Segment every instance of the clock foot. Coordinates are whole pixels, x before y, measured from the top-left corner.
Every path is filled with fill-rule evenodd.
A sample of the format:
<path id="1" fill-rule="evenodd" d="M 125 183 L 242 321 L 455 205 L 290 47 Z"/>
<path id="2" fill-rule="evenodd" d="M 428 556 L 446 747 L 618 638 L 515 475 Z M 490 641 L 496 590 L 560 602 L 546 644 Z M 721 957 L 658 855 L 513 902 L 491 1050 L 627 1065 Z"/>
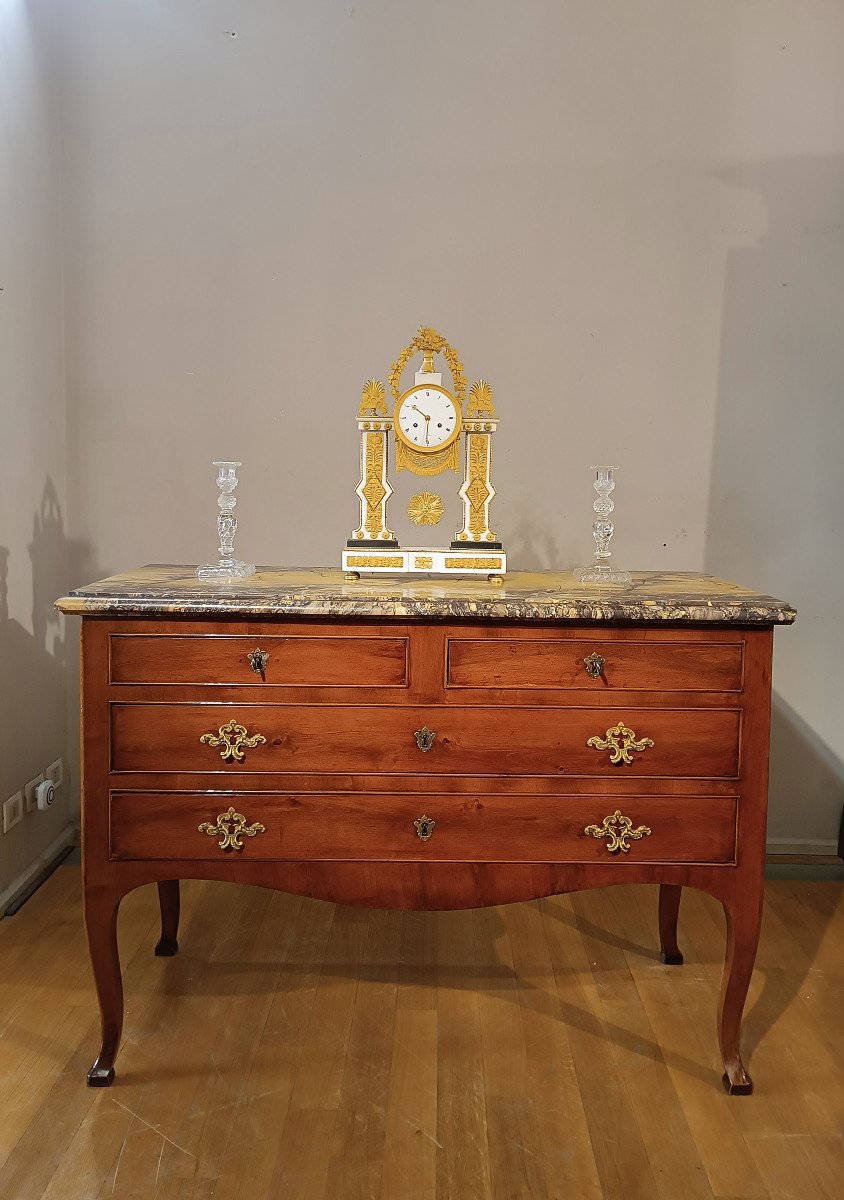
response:
<path id="1" fill-rule="evenodd" d="M 503 586 L 504 581 L 504 577 L 502 575 L 494 574 L 489 574 L 488 579 L 489 583 L 493 586 L 499 587 Z"/>
<path id="2" fill-rule="evenodd" d="M 344 579 L 349 582 L 356 581 L 360 579 L 360 573 L 355 571 L 348 571 L 344 573 Z"/>

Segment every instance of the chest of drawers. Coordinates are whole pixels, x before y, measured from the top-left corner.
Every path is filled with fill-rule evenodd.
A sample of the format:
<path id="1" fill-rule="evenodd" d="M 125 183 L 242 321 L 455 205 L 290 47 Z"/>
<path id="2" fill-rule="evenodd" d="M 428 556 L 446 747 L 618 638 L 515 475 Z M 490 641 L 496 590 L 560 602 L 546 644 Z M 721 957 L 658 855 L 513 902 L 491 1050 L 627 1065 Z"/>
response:
<path id="1" fill-rule="evenodd" d="M 728 1091 L 751 1089 L 738 1049 L 741 1016 L 755 956 L 762 905 L 772 626 L 795 618 L 789 606 L 718 580 L 689 576 L 642 576 L 629 588 L 596 595 L 564 575 L 510 576 L 500 592 L 478 583 L 345 583 L 337 572 L 263 572 L 245 583 L 211 591 L 186 568 L 147 568 L 82 589 L 58 603 L 63 610 L 83 614 L 83 842 L 86 920 L 103 1025 L 102 1049 L 87 1079 L 93 1085 L 110 1084 L 122 1027 L 122 991 L 115 928 L 121 897 L 139 885 L 157 882 L 163 915 L 158 954 L 176 953 L 180 878 L 247 882 L 349 904 L 420 909 L 474 907 L 623 882 L 659 883 L 659 924 L 664 962 L 681 963 L 675 929 L 682 888 L 693 885 L 719 898 L 727 917 L 727 952 L 718 1021 Z"/>

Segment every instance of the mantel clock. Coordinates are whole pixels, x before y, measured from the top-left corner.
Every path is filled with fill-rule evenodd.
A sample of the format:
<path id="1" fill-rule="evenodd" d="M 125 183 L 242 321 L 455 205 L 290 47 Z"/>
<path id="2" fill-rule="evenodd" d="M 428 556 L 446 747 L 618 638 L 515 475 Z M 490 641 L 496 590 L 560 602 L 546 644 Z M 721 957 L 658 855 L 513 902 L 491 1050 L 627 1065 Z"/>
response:
<path id="1" fill-rule="evenodd" d="M 360 505 L 360 521 L 342 553 L 342 565 L 348 579 L 359 578 L 361 574 L 430 574 L 484 576 L 499 584 L 506 570 L 506 556 L 496 534 L 490 527 L 490 504 L 496 493 L 490 477 L 492 436 L 498 426 L 490 385 L 481 379 L 471 385 L 467 396 L 463 367 L 454 348 L 432 328 L 422 327 L 393 365 L 388 376 L 393 411 L 388 406 L 384 385 L 374 377 L 364 385 L 357 418 L 360 441 L 361 478 L 356 491 Z M 463 445 L 464 479 L 458 493 L 463 505 L 463 524 L 448 547 L 402 547 L 388 523 L 387 510 L 393 491 L 389 481 L 389 434 L 394 438 L 394 462 L 396 474 L 405 469 L 418 476 L 433 477 L 452 471 L 459 474 L 461 437 Z M 407 513 L 414 525 L 435 525 L 444 513 L 443 501 L 437 493 L 424 488 L 410 498 Z M 402 375 L 416 352 L 422 356 L 421 368 L 415 372 L 413 384 L 402 390 Z M 449 368 L 451 387 L 443 386 L 443 373 L 434 369 L 434 355 L 441 355 Z"/>

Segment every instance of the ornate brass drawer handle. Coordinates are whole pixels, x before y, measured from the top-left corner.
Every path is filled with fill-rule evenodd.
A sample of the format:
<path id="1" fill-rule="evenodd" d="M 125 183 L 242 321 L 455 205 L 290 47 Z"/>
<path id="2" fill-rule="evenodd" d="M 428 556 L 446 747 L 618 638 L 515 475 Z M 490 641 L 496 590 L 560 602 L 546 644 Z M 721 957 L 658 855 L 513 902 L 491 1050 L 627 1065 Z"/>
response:
<path id="1" fill-rule="evenodd" d="M 434 744 L 437 734 L 425 725 L 421 729 L 414 731 L 414 736 L 418 749 L 423 752 L 428 752 Z"/>
<path id="2" fill-rule="evenodd" d="M 627 839 L 637 840 L 651 835 L 652 831 L 649 827 L 642 825 L 634 829 L 630 818 L 624 815 L 617 809 L 613 814 L 604 818 L 601 825 L 589 825 L 584 828 L 584 834 L 599 839 L 608 838 L 607 850 L 611 855 L 620 852 L 627 854 L 630 848 Z"/>
<path id="3" fill-rule="evenodd" d="M 432 818 L 422 815 L 413 822 L 414 828 L 419 839 L 424 842 L 430 840 L 436 823 Z"/>
<path id="4" fill-rule="evenodd" d="M 588 738 L 586 745 L 601 750 L 610 750 L 610 763 L 615 764 L 625 763 L 630 765 L 633 761 L 632 751 L 641 751 L 654 746 L 654 742 L 648 737 L 637 739 L 635 733 L 620 721 L 616 726 L 607 730 L 605 738 L 595 736 Z"/>
<path id="5" fill-rule="evenodd" d="M 270 657 L 269 653 L 257 647 L 246 656 L 252 669 L 256 673 L 263 676 Z"/>
<path id="6" fill-rule="evenodd" d="M 605 660 L 599 653 L 593 652 L 583 659 L 587 675 L 593 678 L 600 678 L 603 672 L 604 664 Z"/>
<path id="7" fill-rule="evenodd" d="M 220 849 L 225 851 L 230 849 L 243 850 L 242 836 L 253 837 L 266 832 L 265 826 L 260 821 L 247 826 L 245 816 L 231 807 L 226 812 L 219 814 L 215 824 L 204 822 L 198 826 L 198 831 L 211 836 L 221 836 L 219 843 Z"/>
<path id="8" fill-rule="evenodd" d="M 221 747 L 220 756 L 224 762 L 244 762 L 244 749 L 253 748 L 266 742 L 266 738 L 259 733 L 249 736 L 244 726 L 233 719 L 220 727 L 217 735 L 206 733 L 200 736 L 199 742 L 215 747 Z"/>

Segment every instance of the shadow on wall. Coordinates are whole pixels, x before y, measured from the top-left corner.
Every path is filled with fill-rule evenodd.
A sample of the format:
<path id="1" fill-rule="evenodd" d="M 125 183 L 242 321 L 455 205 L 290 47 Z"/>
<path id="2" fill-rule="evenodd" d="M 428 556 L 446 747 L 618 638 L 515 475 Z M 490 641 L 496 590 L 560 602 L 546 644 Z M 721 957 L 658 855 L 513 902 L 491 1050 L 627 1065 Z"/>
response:
<path id="1" fill-rule="evenodd" d="M 774 692 L 772 708 L 770 770 L 770 794 L 771 818 L 769 822 L 769 841 L 801 841 L 794 837 L 792 821 L 783 825 L 783 814 L 799 812 L 803 796 L 825 796 L 835 812 L 844 811 L 844 764 L 786 702 L 782 697 Z M 826 852 L 835 853 L 834 841 Z M 781 848 L 787 853 L 787 845 Z"/>
<path id="2" fill-rule="evenodd" d="M 523 517 L 513 527 L 504 545 L 508 556 L 508 567 L 512 570 L 526 571 L 541 570 L 566 570 L 569 565 L 562 562 L 562 556 L 556 540 L 548 528 L 536 521 Z"/>
<path id="3" fill-rule="evenodd" d="M 770 831 L 773 836 L 817 843 L 836 837 L 841 814 L 841 775 L 834 752 L 794 712 L 834 712 L 837 669 L 833 657 L 841 643 L 836 614 L 844 602 L 844 567 L 836 525 L 844 504 L 844 479 L 840 459 L 844 436 L 844 409 L 839 396 L 844 367 L 840 290 L 844 269 L 844 228 L 840 214 L 844 191 L 844 155 L 825 158 L 796 158 L 740 165 L 716 173 L 719 179 L 762 200 L 766 223 L 763 234 L 747 245 L 747 230 L 736 229 L 746 242 L 731 249 L 726 258 L 717 398 L 712 455 L 706 569 L 794 602 L 799 613 L 795 628 L 777 632 L 774 681 L 779 693 L 772 726 Z"/>
<path id="4" fill-rule="evenodd" d="M 9 580 L 14 571 L 24 569 L 6 547 L 0 547 L 0 667 L 3 685 L 0 689 L 0 781 L 4 796 L 22 788 L 25 782 L 41 771 L 56 756 L 68 757 L 68 641 L 53 601 L 66 590 L 68 561 L 72 548 L 65 535 L 61 507 L 53 482 L 47 477 L 38 511 L 34 514 L 32 540 L 28 547 L 32 577 L 32 633 L 9 614 Z M 66 819 L 66 804 L 56 817 L 57 831 Z M 71 761 L 70 784 L 75 778 Z M 17 863 L 17 871 L 27 864 Z M 10 843 L 9 852 L 18 848 Z"/>
<path id="5" fill-rule="evenodd" d="M 66 554 L 61 512 L 54 486 L 48 477 L 33 523 L 33 537 L 29 549 L 33 581 L 32 633 L 9 615 L 8 582 L 11 573 L 22 568 L 6 548 L 0 548 L 0 660 L 3 686 L 0 690 L 0 771 L 5 797 L 20 789 L 55 757 L 64 756 L 66 743 L 66 647 L 59 618 L 51 606 L 65 580 Z M 27 841 L 10 841 L 3 857 L 16 856 L 2 866 L 6 882 L 28 864 L 17 860 L 22 846 L 31 847 L 30 834 L 23 834 Z M 44 815 L 42 831 L 49 825 L 53 837 L 66 822 L 66 805 L 61 812 Z"/>
<path id="6" fill-rule="evenodd" d="M 34 642 L 48 651 L 57 662 L 66 666 L 66 643 L 62 637 L 61 618 L 53 606 L 65 579 L 68 547 L 64 532 L 62 514 L 55 489 L 49 476 L 46 481 L 39 510 L 33 517 L 33 535 L 29 550 L 32 569 L 33 593 L 32 624 Z"/>

